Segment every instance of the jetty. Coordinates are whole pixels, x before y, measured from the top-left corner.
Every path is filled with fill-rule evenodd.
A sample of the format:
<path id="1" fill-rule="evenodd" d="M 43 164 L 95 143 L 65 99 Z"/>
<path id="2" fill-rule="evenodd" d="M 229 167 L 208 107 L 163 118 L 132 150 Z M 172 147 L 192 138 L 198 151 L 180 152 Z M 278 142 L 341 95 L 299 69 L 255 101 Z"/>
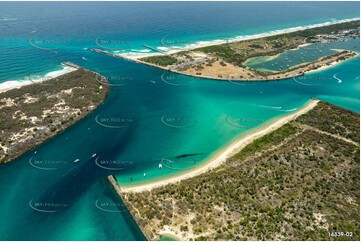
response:
<path id="1" fill-rule="evenodd" d="M 74 68 L 78 69 L 82 68 L 80 66 L 75 64 L 71 62 L 63 62 L 60 64 L 64 65 Z"/>
<path id="2" fill-rule="evenodd" d="M 147 238 L 146 234 L 143 228 L 140 223 L 134 215 L 134 211 L 130 208 L 131 204 L 126 201 L 128 200 L 124 198 L 120 187 L 119 186 L 115 176 L 113 175 L 109 175 L 107 178 L 108 181 L 114 190 L 118 195 L 126 207 L 129 213 L 141 231 L 145 237 L 149 240 L 149 238 Z"/>

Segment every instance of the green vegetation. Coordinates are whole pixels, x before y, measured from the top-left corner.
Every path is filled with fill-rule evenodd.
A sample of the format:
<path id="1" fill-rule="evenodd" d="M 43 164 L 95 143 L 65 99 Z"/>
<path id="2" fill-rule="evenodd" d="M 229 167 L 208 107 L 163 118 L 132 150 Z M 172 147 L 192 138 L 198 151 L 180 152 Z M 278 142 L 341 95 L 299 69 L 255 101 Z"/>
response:
<path id="1" fill-rule="evenodd" d="M 311 63 L 305 62 L 282 71 L 265 71 L 261 69 L 254 69 L 246 65 L 246 61 L 255 57 L 272 57 L 289 50 L 297 48 L 302 45 L 308 43 L 325 43 L 345 40 L 359 38 L 359 21 L 352 21 L 350 22 L 336 24 L 293 32 L 255 39 L 231 42 L 215 45 L 197 48 L 187 51 L 182 51 L 171 54 L 166 54 L 142 58 L 138 59 L 144 63 L 151 64 L 161 68 L 188 75 L 225 80 L 229 79 L 242 81 L 247 80 L 253 80 L 257 81 L 262 80 L 277 80 L 284 79 L 301 75 L 309 71 L 317 69 L 323 66 L 330 65 L 335 61 L 341 61 L 351 58 L 357 54 L 353 52 L 341 52 L 334 55 L 329 55 Z"/>
<path id="2" fill-rule="evenodd" d="M 0 163 L 5 163 L 19 156 L 79 120 L 103 102 L 108 92 L 108 86 L 97 81 L 95 73 L 82 69 L 77 70 L 42 83 L 36 83 L 16 89 L 13 89 L 0 94 Z"/>
<path id="3" fill-rule="evenodd" d="M 297 121 L 303 124 L 309 125 L 329 133 L 338 135 L 352 140 L 358 143 L 360 142 L 360 132 L 353 132 L 359 129 L 360 125 L 358 115 L 354 115 L 353 111 L 346 110 L 331 104 L 328 104 L 321 102 L 312 112 L 304 114 L 297 119 Z"/>
<path id="4" fill-rule="evenodd" d="M 224 44 L 220 45 L 216 45 L 204 47 L 196 49 L 194 50 L 197 51 L 202 52 L 207 54 L 211 54 L 217 57 L 221 58 L 229 63 L 231 63 L 237 65 L 242 65 L 240 64 L 248 58 L 234 50 L 233 50 L 229 44 Z"/>
<path id="5" fill-rule="evenodd" d="M 356 53 L 355 53 L 351 51 L 344 50 L 331 55 L 326 56 L 319 59 L 319 61 L 326 61 L 335 58 L 334 61 L 337 62 L 345 60 L 352 57 L 356 56 Z M 291 71 L 300 70 L 298 69 L 303 68 L 310 67 L 310 70 L 314 70 L 317 69 L 322 66 L 322 65 L 315 63 L 307 63 L 299 65 L 298 65 L 292 68 L 289 68 L 289 69 L 277 72 L 278 75 L 284 73 L 288 73 Z M 268 75 L 272 75 L 272 73 L 268 73 L 257 71 L 257 73 L 264 76 L 268 74 Z"/>
<path id="6" fill-rule="evenodd" d="M 360 240 L 359 226 L 360 216 L 360 188 L 359 125 L 360 119 L 358 114 L 321 102 L 317 107 L 306 114 L 259 139 L 247 146 L 221 166 L 206 173 L 178 183 L 154 189 L 150 192 L 134 193 L 123 193 L 125 202 L 130 205 L 131 211 L 149 239 L 158 239 L 160 230 L 167 226 L 179 232 L 175 234 L 185 240 Z M 332 237 L 331 232 L 351 232 L 352 236 Z"/>
<path id="7" fill-rule="evenodd" d="M 326 26 L 318 27 L 295 32 L 287 34 L 289 36 L 296 37 L 294 36 L 307 37 L 322 34 L 328 34 L 335 33 L 342 30 L 355 29 L 359 28 L 360 26 L 360 21 L 358 20 L 354 20 L 356 21 L 353 21 Z"/>
<path id="8" fill-rule="evenodd" d="M 147 62 L 158 65 L 163 66 L 167 66 L 172 65 L 177 63 L 177 59 L 169 55 L 164 55 L 160 56 L 156 56 L 141 58 L 141 60 Z"/>
<path id="9" fill-rule="evenodd" d="M 261 56 L 270 56 L 278 54 L 290 49 L 292 49 L 304 43 L 306 37 L 310 37 L 319 34 L 329 34 L 349 29 L 355 29 L 359 28 L 359 21 L 353 21 L 349 22 L 343 23 L 303 30 L 291 33 L 283 34 L 256 39 L 211 46 L 198 48 L 193 51 L 205 52 L 203 53 L 211 54 L 237 66 L 244 67 L 243 62 L 250 58 Z"/>

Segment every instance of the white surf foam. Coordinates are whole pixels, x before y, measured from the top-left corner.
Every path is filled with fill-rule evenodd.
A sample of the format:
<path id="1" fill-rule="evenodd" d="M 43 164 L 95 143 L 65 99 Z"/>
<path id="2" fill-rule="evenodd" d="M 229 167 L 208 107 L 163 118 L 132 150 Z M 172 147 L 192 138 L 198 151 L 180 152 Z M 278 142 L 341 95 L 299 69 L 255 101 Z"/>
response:
<path id="1" fill-rule="evenodd" d="M 42 76 L 38 75 L 30 75 L 19 80 L 11 80 L 0 83 L 0 92 L 11 89 L 35 83 L 39 83 L 45 80 L 46 80 L 60 76 L 73 71 L 77 69 L 68 66 L 62 65 L 62 69 L 60 70 L 52 71 Z"/>
<path id="2" fill-rule="evenodd" d="M 161 46 L 155 47 L 160 50 L 165 51 L 169 54 L 179 51 L 191 49 L 208 46 L 226 43 L 236 42 L 238 41 L 254 39 L 283 34 L 304 30 L 312 28 L 327 26 L 335 24 L 347 22 L 357 20 L 360 18 L 348 18 L 350 19 L 336 20 L 334 19 L 330 21 L 322 23 L 303 26 L 292 27 L 284 29 L 270 31 L 258 34 L 254 34 L 238 36 L 232 38 L 226 39 L 220 39 L 205 41 L 199 41 L 183 46 L 167 46 L 169 47 Z M 133 52 L 125 51 L 124 56 L 134 56 L 137 54 Z M 149 53 L 150 56 L 155 53 Z M 138 54 L 143 55 L 144 54 Z M 146 54 L 148 53 L 143 53 Z"/>
<path id="3" fill-rule="evenodd" d="M 53 71 L 48 73 L 43 77 L 48 78 L 54 78 L 65 74 L 73 71 L 77 69 L 69 66 L 62 66 L 64 67 L 60 70 Z"/>
<path id="4" fill-rule="evenodd" d="M 169 51 L 169 48 L 167 47 L 162 46 L 158 46 L 157 49 L 163 51 Z"/>
<path id="5" fill-rule="evenodd" d="M 220 39 L 209 41 L 200 41 L 194 44 L 191 44 L 187 46 L 185 46 L 185 48 L 194 47 L 200 47 L 205 46 L 224 43 L 227 42 L 232 42 L 246 40 L 260 38 L 276 35 L 282 34 L 299 31 L 313 28 L 327 26 L 335 24 L 347 22 L 352 21 L 359 20 L 359 18 L 349 18 L 351 19 L 338 20 L 334 20 L 318 24 L 313 24 L 304 26 L 300 26 L 283 29 L 270 31 L 264 33 L 248 35 L 238 36 L 231 38 L 227 40 L 220 40 Z"/>
<path id="6" fill-rule="evenodd" d="M 9 17 L 2 17 L 0 20 L 1 21 L 17 21 L 18 19 L 17 18 Z"/>
<path id="7" fill-rule="evenodd" d="M 143 49 L 139 50 L 135 49 L 131 49 L 132 52 L 136 52 L 145 53 L 151 52 L 151 50 L 147 49 Z"/>

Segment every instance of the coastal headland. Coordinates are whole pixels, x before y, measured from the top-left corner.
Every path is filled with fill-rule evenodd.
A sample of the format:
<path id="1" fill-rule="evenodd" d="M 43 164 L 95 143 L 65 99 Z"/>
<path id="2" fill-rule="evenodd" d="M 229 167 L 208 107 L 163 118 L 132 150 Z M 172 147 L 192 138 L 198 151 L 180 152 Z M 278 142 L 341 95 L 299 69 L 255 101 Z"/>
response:
<path id="1" fill-rule="evenodd" d="M 172 72 L 195 77 L 220 80 L 245 81 L 264 81 L 279 80 L 301 76 L 309 72 L 330 66 L 347 59 L 357 56 L 358 53 L 348 50 L 339 50 L 334 54 L 320 57 L 317 61 L 299 63 L 287 69 L 274 72 L 266 72 L 248 67 L 244 64 L 253 57 L 274 57 L 282 53 L 299 48 L 303 46 L 319 43 L 325 44 L 340 41 L 347 41 L 348 39 L 359 38 L 359 21 L 350 21 L 335 24 L 279 34 L 266 36 L 239 41 L 226 41 L 225 43 L 211 44 L 207 46 L 189 48 L 185 50 L 179 49 L 173 49 L 166 52 L 160 51 L 154 54 L 140 55 L 117 54 L 103 49 L 92 49 L 92 51 L 105 54 L 162 69 Z"/>
<path id="2" fill-rule="evenodd" d="M 89 70 L 84 69 L 72 63 L 66 62 L 63 64 L 74 69 L 73 71 L 51 79 L 45 79 L 16 88 L 0 93 L 0 163 L 6 163 L 20 156 L 78 121 L 91 112 L 104 101 L 108 93 L 108 89 L 107 80 L 98 74 Z"/>
<path id="3" fill-rule="evenodd" d="M 126 204 L 137 223 L 149 240 L 157 240 L 164 234 L 172 234 L 184 241 L 199 240 L 335 240 L 331 231 L 348 231 L 343 240 L 359 240 L 359 191 L 360 187 L 359 178 L 360 160 L 359 153 L 360 129 L 359 125 L 360 119 L 358 114 L 318 100 L 313 100 L 297 113 L 282 118 L 260 131 L 256 136 L 251 134 L 235 143 L 240 149 L 228 148 L 216 156 L 214 167 L 198 173 L 191 172 L 176 179 L 132 188 L 120 188 L 113 176 L 107 177 L 111 184 Z M 216 159 L 222 156 L 222 160 Z"/>

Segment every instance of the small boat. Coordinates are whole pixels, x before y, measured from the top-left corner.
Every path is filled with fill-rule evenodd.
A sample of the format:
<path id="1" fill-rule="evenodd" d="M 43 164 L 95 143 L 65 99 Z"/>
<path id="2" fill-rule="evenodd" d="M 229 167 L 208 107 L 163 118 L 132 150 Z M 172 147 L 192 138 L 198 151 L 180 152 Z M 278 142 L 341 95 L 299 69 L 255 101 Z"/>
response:
<path id="1" fill-rule="evenodd" d="M 74 159 L 74 163 L 76 163 L 80 161 L 80 159 L 76 159 L 75 161 Z"/>
<path id="2" fill-rule="evenodd" d="M 145 178 L 146 174 L 146 173 L 144 173 L 143 175 Z"/>
<path id="3" fill-rule="evenodd" d="M 96 154 L 95 152 L 92 156 L 92 158 L 96 156 Z"/>
<path id="4" fill-rule="evenodd" d="M 162 169 L 162 164 L 159 164 L 158 168 L 159 166 L 159 169 Z"/>

